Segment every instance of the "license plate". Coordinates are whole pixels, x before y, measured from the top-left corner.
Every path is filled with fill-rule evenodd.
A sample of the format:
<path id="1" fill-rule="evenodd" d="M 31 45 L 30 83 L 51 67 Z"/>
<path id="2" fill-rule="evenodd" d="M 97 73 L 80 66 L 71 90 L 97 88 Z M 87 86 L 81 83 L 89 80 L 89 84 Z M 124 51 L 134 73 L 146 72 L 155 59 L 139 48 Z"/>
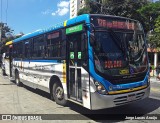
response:
<path id="1" fill-rule="evenodd" d="M 136 99 L 135 95 L 130 95 L 127 97 L 127 101 L 132 101 Z"/>

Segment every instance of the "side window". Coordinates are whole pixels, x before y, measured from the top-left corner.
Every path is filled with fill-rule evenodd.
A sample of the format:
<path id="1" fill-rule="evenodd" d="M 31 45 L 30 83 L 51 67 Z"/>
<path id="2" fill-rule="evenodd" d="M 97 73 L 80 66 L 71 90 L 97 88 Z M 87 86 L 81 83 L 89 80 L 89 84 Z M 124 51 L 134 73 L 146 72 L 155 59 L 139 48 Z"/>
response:
<path id="1" fill-rule="evenodd" d="M 63 35 L 62 37 L 62 32 L 60 31 L 54 31 L 56 32 L 52 32 L 46 35 L 47 44 L 46 51 L 46 56 L 49 58 L 56 58 L 54 59 L 64 58 L 65 56 L 66 49 L 65 46 L 66 48 L 66 43 L 64 39 L 63 41 L 64 37 Z"/>
<path id="2" fill-rule="evenodd" d="M 24 53 L 24 57 L 26 58 L 30 58 L 30 40 L 26 40 L 24 46 L 24 50 L 25 48 Z"/>
<path id="3" fill-rule="evenodd" d="M 16 48 L 17 50 L 17 45 L 15 44 L 13 44 L 13 58 L 16 58 L 17 56 L 17 51 Z"/>
<path id="4" fill-rule="evenodd" d="M 32 51 L 33 55 L 32 53 L 33 57 L 34 58 L 44 57 L 45 51 L 45 46 L 46 42 L 45 44 L 44 36 L 42 35 L 40 36 L 39 36 L 33 39 L 33 53 Z"/>
<path id="5" fill-rule="evenodd" d="M 64 60 L 66 57 L 66 30 L 64 29 L 62 29 L 62 34 L 61 38 L 62 36 L 61 40 L 62 38 L 61 42 L 62 40 L 61 45 L 61 56 Z"/>
<path id="6" fill-rule="evenodd" d="M 14 48 L 13 54 L 14 58 L 23 58 L 23 41 L 21 42 L 17 42 L 19 43 L 14 44 L 13 48 Z"/>

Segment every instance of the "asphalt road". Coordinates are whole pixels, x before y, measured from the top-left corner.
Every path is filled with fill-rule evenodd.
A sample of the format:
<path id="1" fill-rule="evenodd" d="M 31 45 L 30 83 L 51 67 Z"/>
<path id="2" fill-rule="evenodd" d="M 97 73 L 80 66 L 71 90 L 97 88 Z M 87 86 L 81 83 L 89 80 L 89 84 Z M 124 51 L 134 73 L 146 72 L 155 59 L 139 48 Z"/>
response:
<path id="1" fill-rule="evenodd" d="M 156 117 L 160 117 L 160 81 L 157 80 L 153 78 L 151 80 L 151 93 L 149 98 L 144 100 L 123 106 L 106 109 L 95 111 L 91 111 L 78 105 L 73 103 L 68 103 L 70 104 L 66 107 L 60 106 L 58 105 L 54 102 L 50 100 L 50 98 L 49 94 L 39 90 L 35 90 L 25 86 L 23 87 L 17 87 L 13 81 L 10 81 L 8 77 L 0 75 L 0 114 L 20 114 L 18 115 L 25 114 L 29 114 L 27 115 L 35 114 L 39 115 L 40 114 L 51 114 L 49 115 L 42 116 L 49 119 L 57 119 L 55 120 L 49 121 L 51 120 L 41 121 L 40 122 L 81 122 L 88 123 L 95 122 L 99 122 L 103 119 L 113 119 L 109 122 L 125 122 L 133 123 L 138 122 L 136 123 L 143 122 L 147 123 L 154 122 L 160 122 L 157 120 L 144 120 L 143 118 L 147 116 L 154 118 L 154 116 Z M 143 119 L 141 120 L 125 120 L 124 117 L 127 117 L 131 119 L 136 116 L 136 118 L 141 118 Z M 22 123 L 26 122 L 28 123 L 28 121 L 22 120 L 24 121 L 18 120 L 15 121 L 17 123 Z M 13 122 L 13 121 L 2 121 L 8 123 Z M 40 121 L 34 121 L 34 122 L 38 122 Z M 32 123 L 33 121 L 29 121 Z"/>

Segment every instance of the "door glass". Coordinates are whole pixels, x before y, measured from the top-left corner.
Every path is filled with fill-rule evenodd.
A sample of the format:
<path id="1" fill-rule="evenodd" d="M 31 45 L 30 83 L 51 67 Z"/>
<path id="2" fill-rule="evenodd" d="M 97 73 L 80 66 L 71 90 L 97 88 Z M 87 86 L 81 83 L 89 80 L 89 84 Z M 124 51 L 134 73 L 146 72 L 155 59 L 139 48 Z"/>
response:
<path id="1" fill-rule="evenodd" d="M 75 87 L 75 68 L 70 68 L 70 78 L 69 76 L 70 80 L 70 93 L 72 97 L 75 97 L 76 96 Z"/>

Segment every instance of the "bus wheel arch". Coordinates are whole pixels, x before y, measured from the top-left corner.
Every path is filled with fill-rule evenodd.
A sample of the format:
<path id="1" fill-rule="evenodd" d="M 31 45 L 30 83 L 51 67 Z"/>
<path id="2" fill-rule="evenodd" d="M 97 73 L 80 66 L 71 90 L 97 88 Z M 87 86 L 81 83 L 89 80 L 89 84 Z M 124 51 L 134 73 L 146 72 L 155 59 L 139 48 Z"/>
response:
<path id="1" fill-rule="evenodd" d="M 48 85 L 50 85 L 50 89 L 51 99 L 53 100 L 58 104 L 63 106 L 67 105 L 67 101 L 64 96 L 64 90 L 60 80 L 57 76 L 52 76 L 50 80 L 50 84 Z"/>

